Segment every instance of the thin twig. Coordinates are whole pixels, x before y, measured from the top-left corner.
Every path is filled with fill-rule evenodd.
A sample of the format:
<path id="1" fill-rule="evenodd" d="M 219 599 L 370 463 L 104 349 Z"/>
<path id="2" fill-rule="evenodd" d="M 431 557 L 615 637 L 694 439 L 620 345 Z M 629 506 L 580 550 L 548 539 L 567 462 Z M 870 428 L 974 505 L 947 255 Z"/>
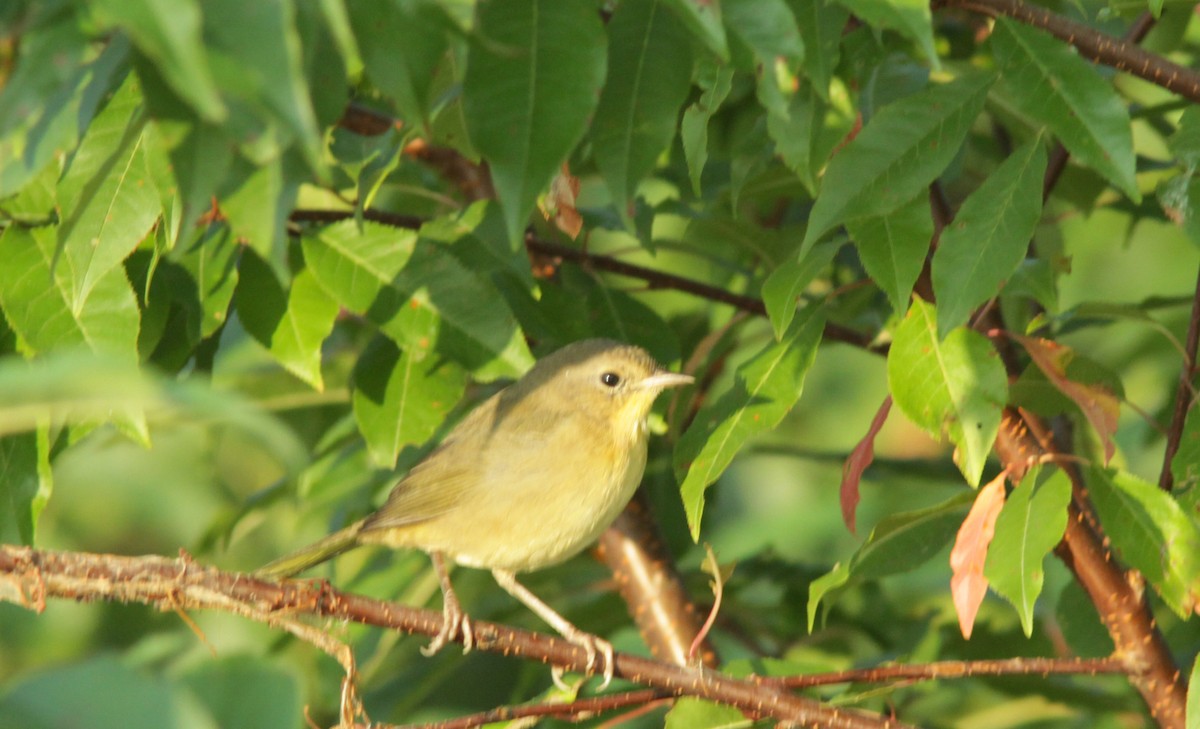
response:
<path id="1" fill-rule="evenodd" d="M 1159 481 L 1160 489 L 1170 492 L 1174 485 L 1172 463 L 1179 448 L 1188 413 L 1196 398 L 1196 394 L 1193 381 L 1197 373 L 1197 351 L 1200 346 L 1200 273 L 1198 273 L 1187 334 L 1184 346 L 1184 358 L 1181 365 L 1171 422 L 1167 430 L 1167 441 Z"/>
<path id="2" fill-rule="evenodd" d="M 1065 675 L 1076 674 L 1093 675 L 1103 673 L 1125 673 L 1127 668 L 1120 658 L 1083 659 L 1071 658 L 1065 659 L 1033 657 L 991 660 L 933 662 L 919 665 L 892 665 L 808 675 L 790 676 L 766 681 L 793 688 L 805 688 L 842 683 L 876 683 L 892 681 L 916 681 L 961 679 L 986 676 L 1025 675 Z"/>

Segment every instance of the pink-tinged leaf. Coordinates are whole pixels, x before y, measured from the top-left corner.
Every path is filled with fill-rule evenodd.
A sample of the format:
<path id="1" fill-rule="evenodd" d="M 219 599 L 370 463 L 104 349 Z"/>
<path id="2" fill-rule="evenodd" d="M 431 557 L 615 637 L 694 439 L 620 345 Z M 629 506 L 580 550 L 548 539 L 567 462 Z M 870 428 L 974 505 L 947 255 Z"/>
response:
<path id="1" fill-rule="evenodd" d="M 972 507 L 959 530 L 950 557 L 950 564 L 952 569 L 951 590 L 962 633 L 965 639 L 970 639 L 976 615 L 986 593 L 988 585 L 984 570 L 988 549 L 994 535 L 996 521 L 1005 502 L 1005 473 L 1001 474 L 981 488 Z"/>
<path id="2" fill-rule="evenodd" d="M 1071 348 L 1043 338 L 1016 336 L 1017 340 L 1025 347 L 1034 362 L 1052 384 L 1078 406 L 1103 441 L 1106 465 L 1115 453 L 1114 437 L 1119 417 L 1119 400 L 1111 390 L 1099 383 L 1086 384 L 1069 379 L 1066 373 L 1067 368 L 1075 354 Z"/>
<path id="3" fill-rule="evenodd" d="M 868 431 L 855 447 L 844 463 L 840 492 L 840 499 L 843 518 L 851 534 L 856 533 L 856 508 L 860 500 L 859 485 L 865 469 L 873 462 L 875 438 L 886 421 L 892 405 L 892 398 L 889 394 L 881 404 L 870 425 Z"/>

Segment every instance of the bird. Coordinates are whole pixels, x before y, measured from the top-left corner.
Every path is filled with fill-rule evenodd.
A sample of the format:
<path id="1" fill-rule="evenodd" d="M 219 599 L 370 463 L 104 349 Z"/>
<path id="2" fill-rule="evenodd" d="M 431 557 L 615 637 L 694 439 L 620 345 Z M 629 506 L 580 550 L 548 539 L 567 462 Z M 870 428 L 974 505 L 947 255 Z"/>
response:
<path id="1" fill-rule="evenodd" d="M 474 646 L 470 622 L 453 589 L 445 561 L 490 570 L 496 582 L 568 640 L 586 650 L 588 672 L 594 668 L 598 653 L 603 656 L 604 687 L 610 682 L 615 668 L 611 643 L 578 629 L 516 580 L 516 575 L 564 562 L 594 542 L 624 508 L 642 480 L 647 457 L 648 413 L 662 391 L 694 382 L 691 376 L 666 370 L 643 348 L 607 339 L 588 339 L 567 345 L 537 361 L 526 374 L 476 407 L 423 459 L 395 484 L 384 504 L 370 516 L 257 570 L 260 577 L 289 577 L 361 544 L 417 549 L 428 553 L 438 576 L 443 598 L 442 629 L 421 652 L 431 655 L 461 636 L 465 654 Z M 561 683 L 561 668 L 552 673 L 555 683 Z"/>

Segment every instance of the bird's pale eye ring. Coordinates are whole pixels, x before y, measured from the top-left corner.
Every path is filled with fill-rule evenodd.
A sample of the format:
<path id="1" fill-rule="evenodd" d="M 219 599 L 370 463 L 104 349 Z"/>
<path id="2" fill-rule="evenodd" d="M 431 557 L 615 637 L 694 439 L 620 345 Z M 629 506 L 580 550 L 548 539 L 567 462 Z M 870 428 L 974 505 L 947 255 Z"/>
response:
<path id="1" fill-rule="evenodd" d="M 600 378 L 601 382 L 607 387 L 614 388 L 619 385 L 621 381 L 621 377 L 617 374 L 613 372 L 604 372 Z"/>

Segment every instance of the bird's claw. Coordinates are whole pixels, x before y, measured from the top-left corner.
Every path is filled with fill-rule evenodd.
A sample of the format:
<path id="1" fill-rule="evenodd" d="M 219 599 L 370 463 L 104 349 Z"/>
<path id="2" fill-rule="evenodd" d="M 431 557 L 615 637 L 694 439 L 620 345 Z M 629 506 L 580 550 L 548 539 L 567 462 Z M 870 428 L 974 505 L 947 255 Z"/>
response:
<path id="1" fill-rule="evenodd" d="M 597 654 L 602 655 L 603 667 L 603 680 L 598 689 L 602 691 L 608 687 L 613 677 L 615 668 L 614 651 L 611 643 L 599 637 L 581 631 L 576 634 L 565 636 L 572 643 L 579 646 L 585 650 L 587 657 L 585 669 L 590 674 L 596 666 Z M 552 666 L 552 680 L 556 687 L 568 692 L 570 688 L 563 680 L 564 667 L 560 666 Z"/>
<path id="2" fill-rule="evenodd" d="M 439 651 L 448 643 L 454 641 L 461 635 L 463 646 L 463 654 L 469 653 L 474 646 L 474 636 L 470 618 L 461 608 L 456 599 L 444 600 L 442 626 L 438 633 L 429 644 L 421 648 L 421 653 L 427 657 L 431 656 Z"/>

